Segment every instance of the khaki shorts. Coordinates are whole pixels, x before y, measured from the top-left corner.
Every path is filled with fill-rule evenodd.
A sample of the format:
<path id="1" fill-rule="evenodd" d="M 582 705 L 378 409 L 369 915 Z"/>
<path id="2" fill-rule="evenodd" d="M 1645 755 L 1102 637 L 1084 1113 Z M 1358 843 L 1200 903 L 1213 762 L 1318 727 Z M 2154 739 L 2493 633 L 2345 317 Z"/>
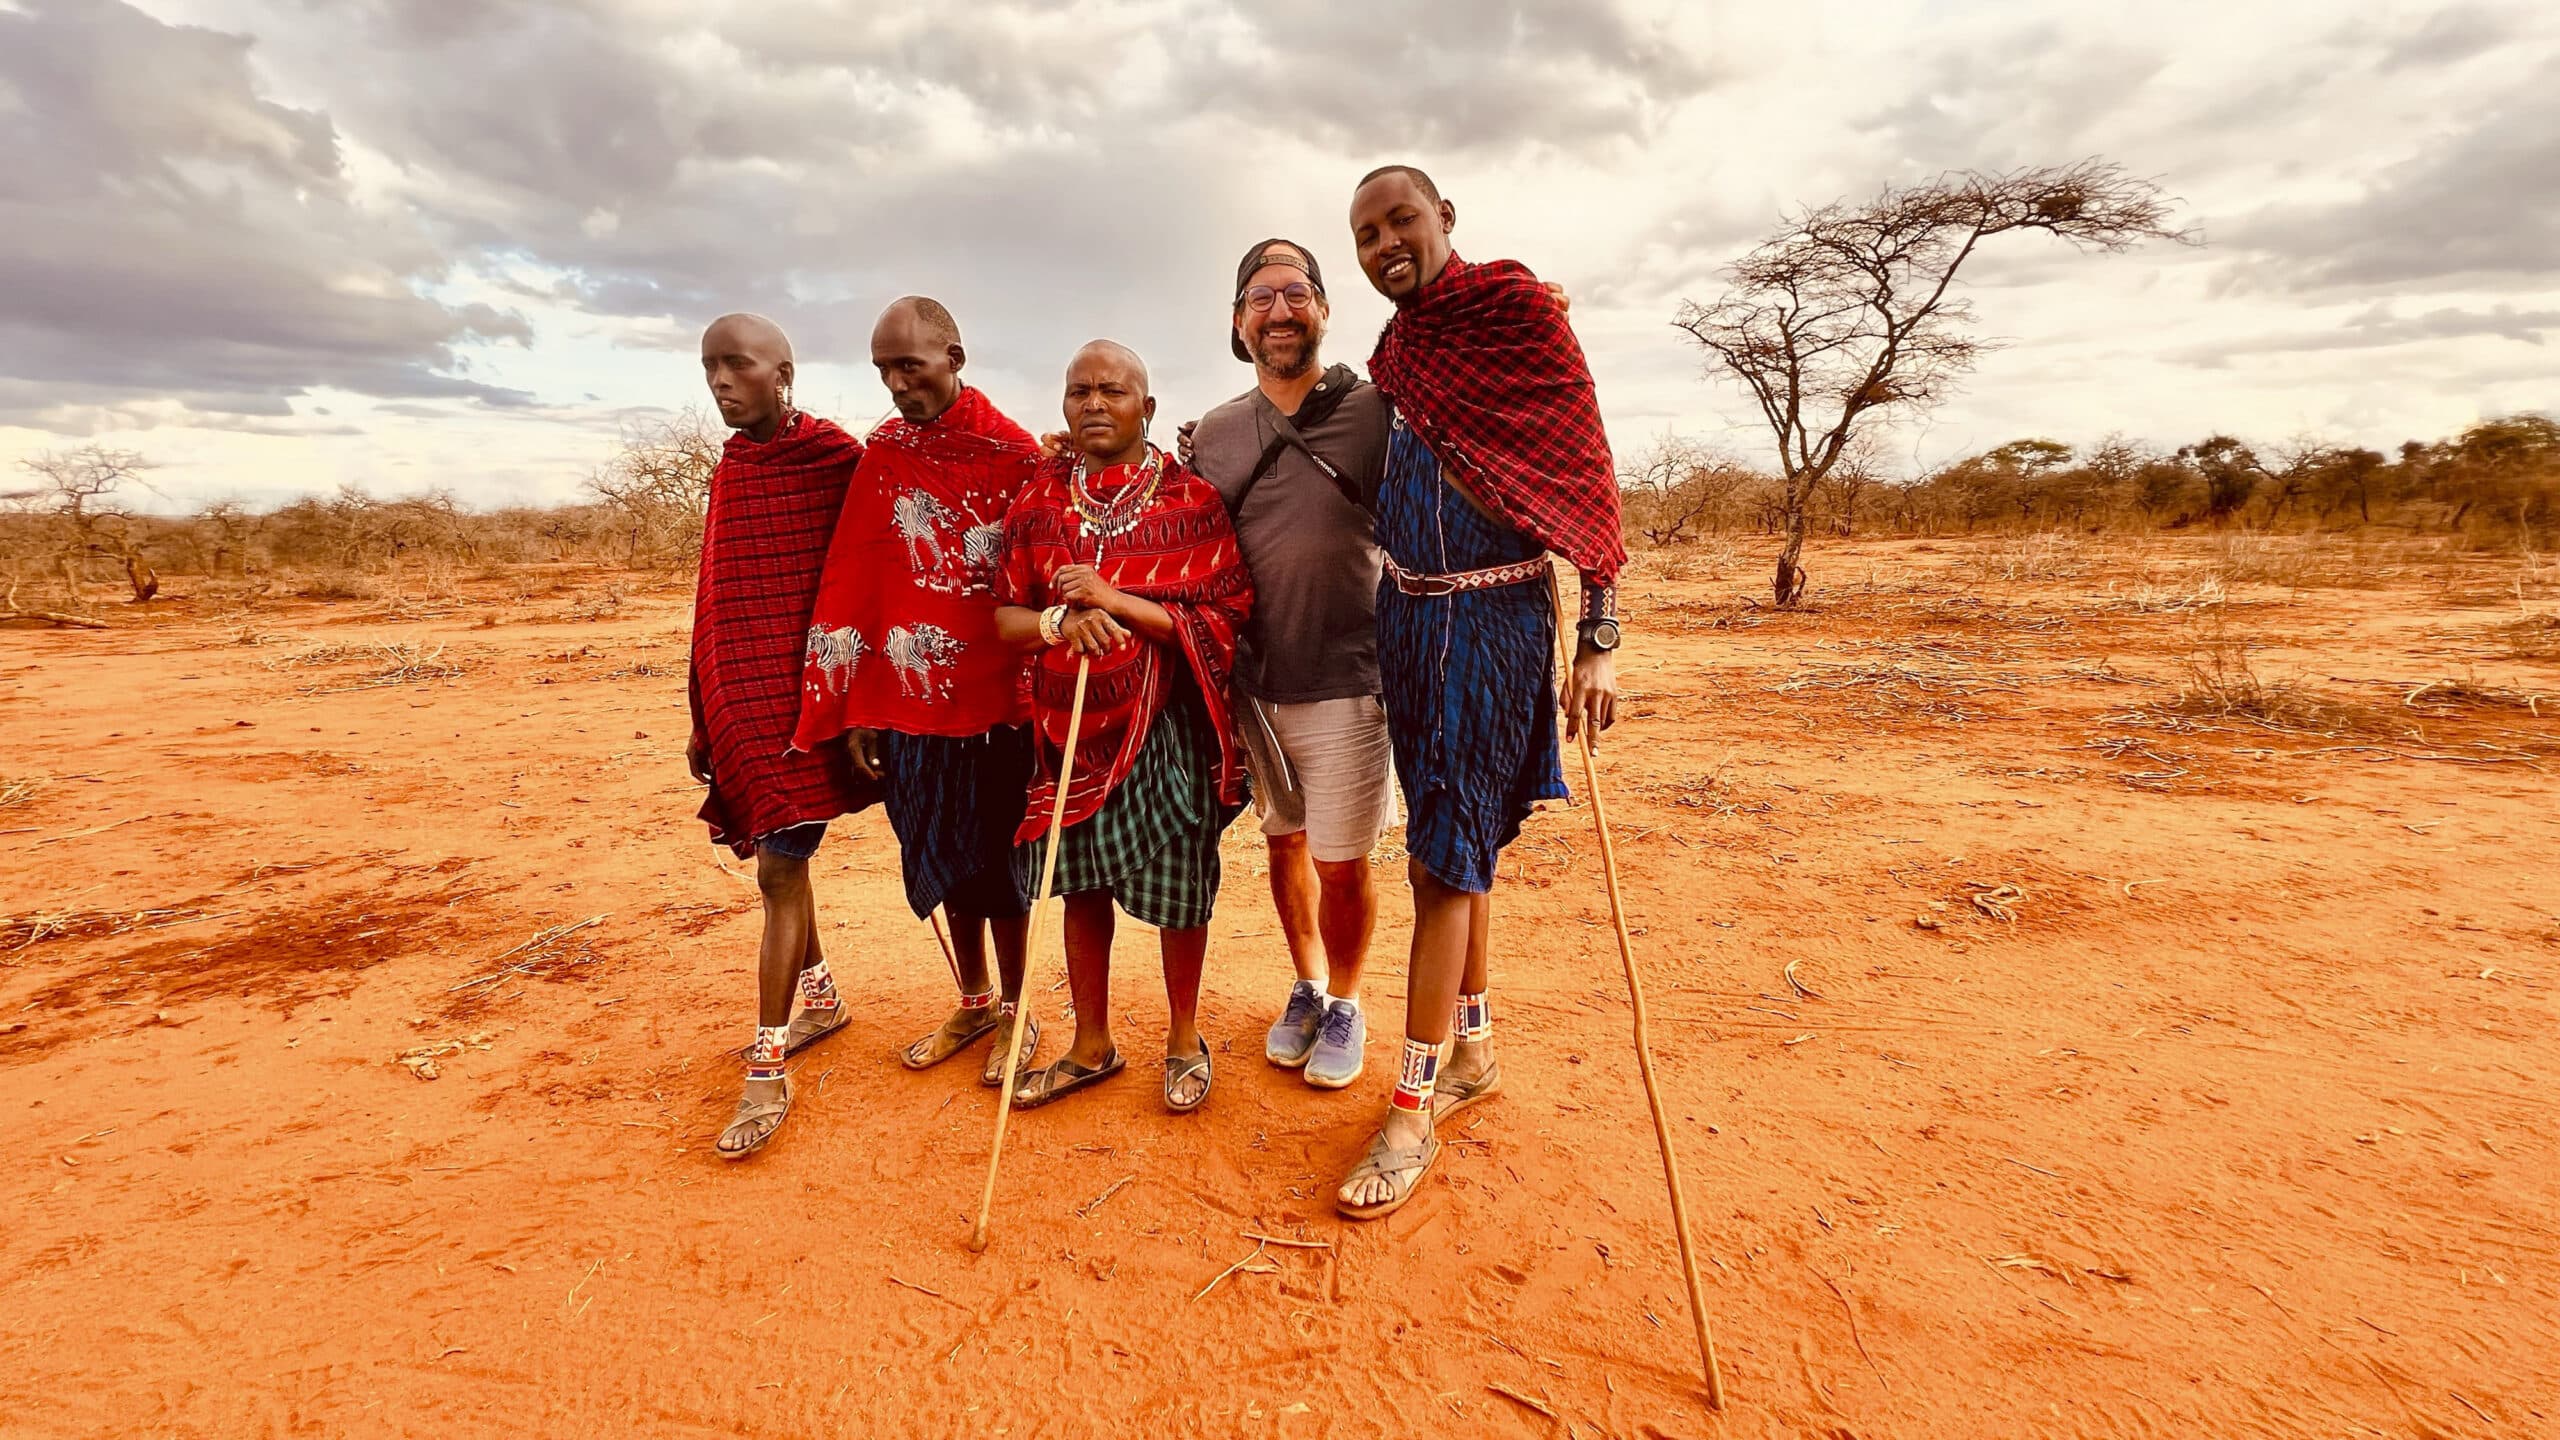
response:
<path id="1" fill-rule="evenodd" d="M 1279 705 L 1238 694 L 1234 722 L 1254 784 L 1255 803 L 1266 837 L 1305 832 L 1311 856 L 1318 861 L 1341 862 L 1367 858 L 1385 829 L 1398 820 L 1391 745 L 1383 705 L 1376 695 Z"/>

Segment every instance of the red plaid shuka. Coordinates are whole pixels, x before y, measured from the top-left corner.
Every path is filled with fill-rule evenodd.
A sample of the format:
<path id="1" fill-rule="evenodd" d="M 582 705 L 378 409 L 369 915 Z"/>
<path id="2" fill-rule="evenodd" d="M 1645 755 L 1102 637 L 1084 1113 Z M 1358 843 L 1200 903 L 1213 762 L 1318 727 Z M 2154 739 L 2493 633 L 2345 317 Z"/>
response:
<path id="1" fill-rule="evenodd" d="M 1558 554 L 1604 585 L 1613 583 L 1626 558 L 1617 481 L 1587 361 L 1558 304 L 1526 267 L 1510 260 L 1471 265 L 1452 254 L 1440 275 L 1390 319 L 1370 360 L 1370 377 L 1453 476 L 1501 521 Z"/>
<path id="2" fill-rule="evenodd" d="M 1030 475 L 1039 452 L 1033 439 L 974 388 L 965 388 L 941 416 L 922 426 L 894 416 L 872 431 L 846 497 L 808 625 L 796 745 L 810 750 L 856 726 L 913 735 L 972 736 L 1026 719 L 1022 656 L 996 636 L 994 581 L 1007 509 Z"/>
<path id="3" fill-rule="evenodd" d="M 1104 543 L 1099 570 L 1113 587 L 1160 604 L 1176 618 L 1180 660 L 1188 665 L 1219 741 L 1218 793 L 1223 803 L 1242 804 L 1244 773 L 1228 700 L 1238 635 L 1253 605 L 1253 585 L 1217 490 L 1171 456 L 1158 455 L 1163 471 L 1156 496 L 1133 529 Z M 1091 817 L 1129 772 L 1168 696 L 1171 677 L 1164 648 L 1142 639 L 1092 663 L 1064 822 L 1071 826 Z M 1005 603 L 1037 609 L 1051 605 L 1049 580 L 1063 565 L 1094 562 L 1095 542 L 1081 534 L 1067 491 L 1076 460 L 1063 457 L 1043 461 L 1008 515 L 998 590 Z M 1033 720 L 1039 739 L 1036 775 L 1016 844 L 1045 835 L 1056 796 L 1056 777 L 1071 714 L 1078 659 L 1063 643 L 1037 652 L 1032 665 Z M 1088 489 L 1107 497 L 1131 481 L 1140 467 L 1120 465 L 1089 479 Z"/>
<path id="4" fill-rule="evenodd" d="M 790 747 L 798 715 L 806 630 L 833 530 L 863 447 L 831 421 L 794 412 L 770 441 L 756 442 L 740 432 L 729 437 L 712 480 L 699 569 L 689 684 L 696 742 L 708 745 L 713 781 L 700 813 L 715 841 L 749 857 L 755 838 L 802 823 L 831 819 L 869 804 L 839 746 L 814 755 Z"/>

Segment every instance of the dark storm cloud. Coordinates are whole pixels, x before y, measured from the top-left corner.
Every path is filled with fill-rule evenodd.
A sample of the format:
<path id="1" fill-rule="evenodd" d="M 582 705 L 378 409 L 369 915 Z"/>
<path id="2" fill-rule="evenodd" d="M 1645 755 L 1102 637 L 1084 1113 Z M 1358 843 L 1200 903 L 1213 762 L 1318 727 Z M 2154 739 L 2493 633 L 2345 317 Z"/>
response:
<path id="1" fill-rule="evenodd" d="M 2560 144 L 2560 64 L 2550 64 L 2509 91 L 2475 107 L 2479 119 L 2428 150 L 2385 171 L 2357 199 L 2325 206 L 2272 208 L 2232 225 L 2228 237 L 2235 247 L 2253 253 L 2248 282 L 2297 290 L 2370 290 L 2428 282 L 2539 288 L 2549 286 L 2554 256 L 2560 254 Z"/>
<path id="2" fill-rule="evenodd" d="M 1177 110 L 1209 106 L 1281 133 L 1387 159 L 1548 145 L 1571 150 L 1614 138 L 1643 140 L 1671 108 L 1706 91 L 1715 78 L 1705 61 L 1643 30 L 1611 7 L 1582 0 L 1421 0 L 1386 7 L 1371 0 L 1304 0 L 1297 4 L 1237 7 L 1223 26 L 1200 14 L 1171 40 Z"/>
<path id="3" fill-rule="evenodd" d="M 531 338 L 523 318 L 487 305 L 440 303 L 420 291 L 461 271 L 539 304 L 538 291 L 591 315 L 676 321 L 747 305 L 790 314 L 805 343 L 856 355 L 880 302 L 898 292 L 931 287 L 977 318 L 976 333 L 1050 347 L 1107 327 L 1096 266 L 1188 284 L 1189 260 L 1232 247 L 1200 220 L 1258 183 L 1244 157 L 1303 156 L 1327 144 L 1437 161 L 1641 134 L 1710 79 L 1702 66 L 1607 7 L 1574 0 L 1430 0 L 1387 23 L 1367 0 L 1322 0 L 1242 15 L 1207 0 L 892 8 L 801 0 L 699 14 L 586 0 L 303 0 L 226 6 L 248 36 L 164 23 L 118 0 L 38 0 L 0 16 L 0 138 L 14 158 L 0 185 L 0 218 L 14 238 L 0 264 L 0 374 L 19 380 L 0 419 L 142 395 L 265 417 L 318 384 L 399 399 L 527 404 L 456 361 L 474 341 Z M 347 142 L 382 158 L 360 204 L 348 171 Z M 267 98 L 256 75 L 287 76 L 303 110 Z M 558 280 L 498 278 L 526 264 Z"/>
<path id="4" fill-rule="evenodd" d="M 0 189 L 0 325 L 0 419 L 31 422 L 50 411 L 148 395 L 171 397 L 201 411 L 261 416 L 288 414 L 287 398 L 323 384 L 379 395 L 512 399 L 509 393 L 454 374 L 455 346 L 474 339 L 528 338 L 523 321 L 483 305 L 439 305 L 416 289 L 445 262 L 414 225 L 369 215 L 351 203 L 336 135 L 327 117 L 267 101 L 252 86 L 246 38 L 165 24 L 119 2 L 35 0 L 0 15 Z"/>

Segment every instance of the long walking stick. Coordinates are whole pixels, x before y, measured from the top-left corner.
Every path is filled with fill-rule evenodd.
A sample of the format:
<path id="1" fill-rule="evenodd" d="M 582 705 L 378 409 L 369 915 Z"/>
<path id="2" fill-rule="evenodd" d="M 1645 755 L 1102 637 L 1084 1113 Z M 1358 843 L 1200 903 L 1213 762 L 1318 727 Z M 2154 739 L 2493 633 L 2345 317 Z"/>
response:
<path id="1" fill-rule="evenodd" d="M 956 959 L 956 955 L 946 934 L 940 918 L 941 910 L 928 912 L 928 919 L 955 982 L 955 988 L 962 987 L 962 982 Z"/>
<path id="2" fill-rule="evenodd" d="M 1026 936 L 1026 974 L 1023 994 L 1017 1001 L 1016 1030 L 1023 1024 L 1028 1000 L 1028 957 L 1038 954 L 1041 920 L 1051 894 L 1090 667 L 1090 657 L 1080 655 L 1067 735 L 1065 740 L 1049 830 L 1049 841 Z M 992 1210 L 1021 1052 L 1017 1034 L 1006 1037 L 1007 1052 L 992 1154 L 978 1217 L 967 1245 L 972 1252 L 983 1252 L 988 1243 Z"/>
<path id="3" fill-rule="evenodd" d="M 1581 749 L 1586 788 L 1592 804 L 1617 941 L 1631 997 L 1634 1035 L 1640 1070 L 1665 1171 L 1678 1246 L 1700 1348 L 1710 1409 L 1723 1410 L 1723 1398 L 1719 1367 L 1690 1236 L 1685 1195 L 1650 1052 L 1646 1002 L 1635 961 L 1605 806 L 1597 782 L 1591 729 L 1586 720 L 1581 731 Z"/>
<path id="4" fill-rule="evenodd" d="M 1586 716 L 1579 724 L 1581 754 L 1586 790 L 1592 807 L 1617 943 L 1630 993 L 1634 1035 L 1640 1071 L 1663 1164 L 1691 1313 L 1697 1334 L 1710 1409 L 1723 1410 L 1721 1377 L 1690 1234 L 1685 1195 L 1650 1052 L 1646 1002 L 1634 957 L 1612 839 L 1596 774 L 1594 729 Z M 1564 653 L 1561 587 L 1551 570 L 1550 581 L 1558 613 L 1558 653 L 1570 676 L 1570 660 Z"/>

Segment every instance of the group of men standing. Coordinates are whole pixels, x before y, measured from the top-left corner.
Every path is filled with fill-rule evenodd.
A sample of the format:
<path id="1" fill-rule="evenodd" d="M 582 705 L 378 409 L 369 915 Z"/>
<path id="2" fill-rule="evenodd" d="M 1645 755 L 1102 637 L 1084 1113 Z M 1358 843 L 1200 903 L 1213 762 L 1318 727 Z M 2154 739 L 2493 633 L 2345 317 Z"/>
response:
<path id="1" fill-rule="evenodd" d="M 847 1024 L 819 942 L 807 865 L 832 817 L 883 802 L 900 844 L 907 899 L 920 917 L 947 916 L 958 1007 L 901 1057 L 921 1070 L 996 1034 L 980 1078 L 999 1086 L 1010 1053 L 1028 1068 L 1041 1037 L 1021 1004 L 1027 910 L 1046 859 L 1062 898 L 1075 1034 L 1065 1054 L 1020 1075 L 1013 1103 L 1036 1108 L 1108 1079 L 1124 1067 L 1110 1029 L 1109 960 L 1118 911 L 1157 928 L 1168 1004 L 1162 1100 L 1177 1113 L 1205 1103 L 1214 1074 L 1195 1019 L 1223 833 L 1251 794 L 1269 842 L 1271 887 L 1297 976 L 1266 1041 L 1266 1057 L 1325 1089 L 1357 1082 L 1367 1046 L 1360 983 L 1377 911 L 1369 858 L 1403 796 L 1415 916 L 1402 1054 L 1383 1122 L 1336 1194 L 1343 1214 L 1374 1218 L 1405 1204 L 1437 1158 L 1436 1120 L 1497 1091 L 1487 1000 L 1490 904 L 1497 859 L 1537 800 L 1562 798 L 1550 552 L 1582 575 L 1582 618 L 1562 706 L 1568 739 L 1614 720 L 1618 495 L 1587 366 L 1555 292 L 1515 263 L 1469 264 L 1451 251 L 1456 211 L 1421 170 L 1391 165 L 1362 179 L 1349 216 L 1362 271 L 1396 307 L 1363 379 L 1319 359 L 1330 307 L 1314 251 L 1280 238 L 1251 247 L 1238 265 L 1229 339 L 1257 384 L 1204 417 L 1174 455 L 1152 441 L 1156 407 L 1140 357 L 1107 340 L 1078 351 L 1063 381 L 1062 432 L 1037 442 L 962 379 L 967 353 L 945 307 L 914 296 L 891 305 L 873 333 L 873 361 L 899 412 L 862 441 L 792 406 L 789 341 L 759 316 L 725 316 L 704 335 L 705 376 L 732 435 L 714 479 L 697 602 L 690 757 L 714 839 L 754 858 L 764 905 L 759 1014 L 742 1097 L 717 1149 L 741 1159 L 772 1139 L 792 1105 L 786 1058 Z M 1056 790 L 1080 696 L 1068 793 Z"/>

